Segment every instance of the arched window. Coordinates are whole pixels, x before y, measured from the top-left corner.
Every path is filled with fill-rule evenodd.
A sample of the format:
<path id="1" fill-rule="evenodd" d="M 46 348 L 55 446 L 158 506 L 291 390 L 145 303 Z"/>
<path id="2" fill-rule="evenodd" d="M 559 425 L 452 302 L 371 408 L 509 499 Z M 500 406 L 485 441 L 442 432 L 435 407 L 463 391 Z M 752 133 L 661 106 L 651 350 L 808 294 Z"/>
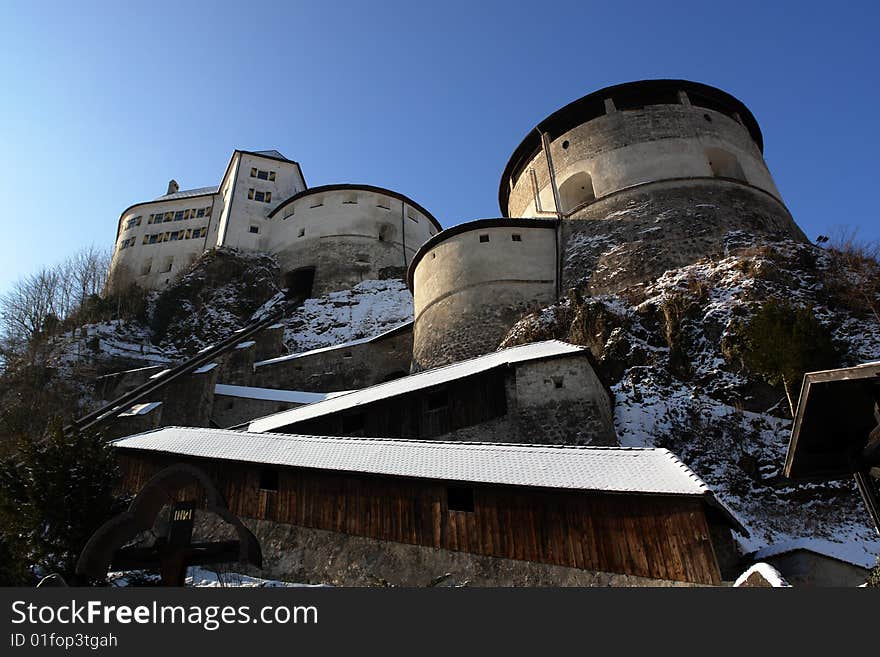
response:
<path id="1" fill-rule="evenodd" d="M 581 205 L 595 200 L 595 195 L 593 187 L 592 179 L 589 173 L 583 172 L 578 172 L 565 180 L 559 188 L 559 193 L 562 212 L 568 212 Z"/>
<path id="2" fill-rule="evenodd" d="M 720 148 L 706 148 L 705 154 L 712 172 L 712 176 L 719 177 L 730 178 L 746 182 L 746 178 L 742 168 L 734 155 Z"/>

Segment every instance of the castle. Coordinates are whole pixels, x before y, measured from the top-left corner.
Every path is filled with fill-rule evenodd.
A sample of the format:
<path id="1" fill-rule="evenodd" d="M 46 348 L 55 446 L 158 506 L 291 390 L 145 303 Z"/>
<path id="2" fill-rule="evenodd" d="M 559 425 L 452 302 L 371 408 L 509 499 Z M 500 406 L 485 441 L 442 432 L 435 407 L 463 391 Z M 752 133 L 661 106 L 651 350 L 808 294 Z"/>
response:
<path id="1" fill-rule="evenodd" d="M 368 339 L 301 354 L 282 354 L 278 327 L 224 355 L 219 367 L 201 369 L 164 396 L 121 414 L 113 433 L 120 436 L 171 425 L 245 428 L 247 433 L 167 429 L 120 440 L 128 483 L 136 489 L 157 466 L 175 462 L 201 463 L 224 483 L 237 513 L 254 518 L 262 540 L 275 551 L 273 573 L 364 583 L 363 574 L 346 579 L 343 553 L 368 553 L 392 573 L 402 560 L 482 574 L 486 582 L 596 582 L 573 571 L 609 572 L 642 580 L 717 583 L 733 550 L 727 533 L 738 524 L 720 505 L 669 507 L 669 494 L 706 499 L 707 488 L 675 488 L 672 477 L 628 482 L 628 491 L 660 499 L 650 512 L 672 523 L 689 513 L 700 546 L 676 573 L 659 566 L 672 552 L 692 550 L 660 531 L 662 548 L 646 561 L 631 544 L 657 540 L 656 529 L 615 526 L 630 546 L 593 544 L 593 556 L 565 552 L 575 542 L 597 540 L 595 530 L 579 525 L 568 534 L 544 535 L 554 497 L 511 498 L 510 485 L 600 495 L 618 490 L 614 481 L 594 482 L 603 467 L 621 468 L 605 450 L 617 450 L 610 393 L 596 374 L 587 350 L 552 341 L 495 352 L 507 332 L 527 311 L 556 303 L 573 287 L 586 294 L 612 293 L 657 277 L 665 271 L 729 249 L 746 236 L 807 241 L 782 200 L 763 158 L 763 139 L 757 121 L 743 103 L 719 89 L 685 80 L 647 80 L 609 87 L 580 98 L 541 121 L 518 145 L 503 172 L 499 189 L 500 217 L 465 222 L 444 230 L 430 212 L 400 193 L 361 184 L 307 188 L 299 166 L 276 151 L 235 151 L 218 187 L 180 192 L 173 180 L 166 195 L 123 211 L 109 277 L 158 290 L 206 249 L 222 246 L 273 253 L 280 261 L 282 285 L 308 298 L 373 279 L 404 277 L 415 302 L 412 322 Z M 475 470 L 449 464 L 473 458 L 473 451 L 441 446 L 480 442 L 511 468 L 540 467 L 508 443 L 596 446 L 567 454 L 589 474 L 571 486 L 549 477 L 523 478 L 493 471 L 490 461 Z M 328 494 L 356 515 L 363 512 L 362 485 L 374 502 L 393 496 L 394 520 L 341 520 L 330 507 L 317 516 L 295 505 L 312 495 L 323 504 Z M 339 561 L 338 570 L 304 574 L 289 564 L 293 544 Z M 499 538 L 498 510 L 534 502 L 542 512 L 508 519 L 527 536 Z M 105 399 L 160 372 L 138 369 L 105 380 Z M 362 447 L 344 441 L 351 437 L 394 439 L 387 449 L 408 466 L 385 464 L 374 443 Z M 594 512 L 615 522 L 628 513 L 612 502 L 592 501 Z M 536 561 L 572 571 L 527 570 L 491 559 Z M 402 477 L 408 485 L 358 484 L 351 471 L 362 477 Z M 445 467 L 417 466 L 419 449 Z M 397 543 L 434 549 L 403 556 Z M 562 496 L 570 515 L 587 502 Z M 425 506 L 409 511 L 400 506 L 409 495 Z M 257 436 L 284 438 L 284 447 Z M 481 489 L 488 515 L 479 516 Z M 532 540 L 532 550 L 516 547 L 521 540 Z M 302 450 L 320 451 L 312 462 Z M 631 454 L 632 464 L 649 456 Z M 363 448 L 363 461 L 350 454 Z M 434 487 L 414 483 L 436 479 Z"/>

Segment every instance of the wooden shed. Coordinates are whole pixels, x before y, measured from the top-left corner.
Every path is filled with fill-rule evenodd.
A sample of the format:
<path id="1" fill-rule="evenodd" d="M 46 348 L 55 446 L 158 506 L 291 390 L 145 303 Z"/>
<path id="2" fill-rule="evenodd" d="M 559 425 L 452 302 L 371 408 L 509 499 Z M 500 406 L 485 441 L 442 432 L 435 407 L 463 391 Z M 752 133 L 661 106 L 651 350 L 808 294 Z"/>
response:
<path id="1" fill-rule="evenodd" d="M 527 445 L 388 439 L 325 437 L 170 427 L 116 441 L 126 489 L 135 492 L 158 470 L 173 463 L 192 463 L 206 471 L 225 497 L 230 511 L 238 516 L 417 546 L 666 580 L 713 584 L 722 581 L 715 544 L 730 537 L 730 527 L 742 528 L 699 478 L 666 449 Z"/>

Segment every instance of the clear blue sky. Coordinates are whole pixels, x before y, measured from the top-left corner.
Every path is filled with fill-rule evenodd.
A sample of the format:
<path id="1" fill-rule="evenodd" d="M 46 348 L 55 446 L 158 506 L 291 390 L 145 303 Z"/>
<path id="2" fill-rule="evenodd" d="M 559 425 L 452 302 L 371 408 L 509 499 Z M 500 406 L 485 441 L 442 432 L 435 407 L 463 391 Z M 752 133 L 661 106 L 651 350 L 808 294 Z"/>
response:
<path id="1" fill-rule="evenodd" d="M 811 239 L 840 225 L 859 227 L 863 238 L 880 239 L 876 202 L 880 92 L 877 2 L 589 2 L 309 2 L 4 2 L 0 6 L 0 191 L 3 235 L 0 245 L 0 292 L 18 277 L 90 243 L 111 246 L 120 212 L 129 205 L 162 194 L 172 176 L 185 188 L 217 184 L 233 148 L 275 149 L 300 162 L 309 185 L 357 181 L 391 188 L 413 197 L 436 215 L 444 226 L 497 214 L 498 178 L 513 148 L 538 121 L 562 105 L 601 86 L 650 77 L 683 77 L 718 86 L 743 100 L 755 114 L 765 134 L 765 156 L 788 206 Z"/>

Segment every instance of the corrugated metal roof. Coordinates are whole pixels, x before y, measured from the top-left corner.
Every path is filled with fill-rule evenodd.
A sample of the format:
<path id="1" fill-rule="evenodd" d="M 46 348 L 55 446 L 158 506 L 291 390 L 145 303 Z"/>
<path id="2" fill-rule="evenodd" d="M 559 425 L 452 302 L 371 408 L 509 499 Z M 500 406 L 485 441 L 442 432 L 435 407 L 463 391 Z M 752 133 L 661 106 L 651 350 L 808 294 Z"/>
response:
<path id="1" fill-rule="evenodd" d="M 243 386 L 223 384 L 215 384 L 215 395 L 228 396 L 250 399 L 287 402 L 302 404 L 308 404 L 318 402 L 334 396 L 348 393 L 349 391 L 322 393 Z"/>
<path id="2" fill-rule="evenodd" d="M 219 193 L 219 185 L 180 191 L 170 194 L 163 195 L 155 199 L 154 201 L 166 201 L 210 194 Z"/>
<path id="3" fill-rule="evenodd" d="M 267 433 L 253 433 L 201 428 L 169 427 L 116 440 L 116 448 L 145 450 L 197 457 L 302 468 L 453 481 L 546 488 L 698 496 L 711 495 L 707 485 L 668 450 L 657 448 L 573 447 L 364 438 L 325 437 Z"/>
<path id="4" fill-rule="evenodd" d="M 254 432 L 270 431 L 297 422 L 377 401 L 383 399 L 434 386 L 509 364 L 583 352 L 581 347 L 554 340 L 549 340 L 510 348 L 461 362 L 403 377 L 308 406 L 281 412 L 251 422 L 248 429 Z"/>

